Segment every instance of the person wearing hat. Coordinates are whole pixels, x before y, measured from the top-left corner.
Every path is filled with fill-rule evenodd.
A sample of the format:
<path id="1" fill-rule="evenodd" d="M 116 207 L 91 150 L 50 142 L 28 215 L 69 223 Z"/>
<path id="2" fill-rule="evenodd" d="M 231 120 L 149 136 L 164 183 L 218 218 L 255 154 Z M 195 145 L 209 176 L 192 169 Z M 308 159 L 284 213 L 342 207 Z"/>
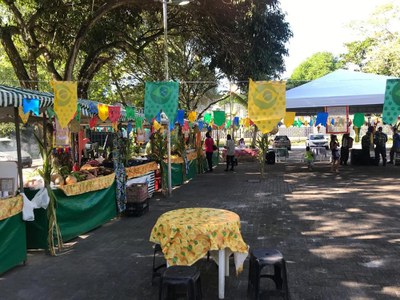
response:
<path id="1" fill-rule="evenodd" d="M 386 143 L 388 139 L 386 134 L 383 132 L 383 128 L 379 127 L 374 136 L 375 152 L 375 157 L 376 165 L 379 165 L 380 157 L 381 156 L 382 156 L 383 166 L 387 165 L 386 164 Z"/>

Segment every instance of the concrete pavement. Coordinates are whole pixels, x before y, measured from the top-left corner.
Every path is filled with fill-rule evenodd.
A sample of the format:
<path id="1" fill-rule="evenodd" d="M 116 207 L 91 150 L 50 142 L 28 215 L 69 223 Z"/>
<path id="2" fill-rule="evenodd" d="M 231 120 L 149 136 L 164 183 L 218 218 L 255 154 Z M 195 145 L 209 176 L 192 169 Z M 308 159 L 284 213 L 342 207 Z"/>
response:
<path id="1" fill-rule="evenodd" d="M 266 178 L 260 178 L 257 163 L 241 163 L 234 172 L 224 172 L 224 165 L 220 164 L 212 173 L 198 175 L 195 179 L 174 190 L 172 197 L 166 198 L 156 194 L 151 200 L 149 213 L 139 217 L 117 219 L 69 243 L 69 249 L 57 257 L 51 257 L 43 252 L 29 252 L 27 264 L 15 268 L 0 276 L 0 299 L 158 299 L 158 285 L 151 286 L 152 244 L 148 241 L 151 229 L 159 215 L 169 210 L 186 207 L 212 207 L 232 210 L 241 216 L 243 238 L 252 248 L 265 247 L 280 249 L 288 263 L 289 287 L 292 299 L 400 299 L 400 195 L 399 191 L 400 167 L 391 165 L 385 167 L 367 166 L 341 166 L 339 174 L 331 174 L 328 161 L 317 162 L 313 172 L 309 172 L 304 164 L 300 162 L 301 150 L 292 150 L 288 160 L 274 165 L 266 165 Z M 218 299 L 218 272 L 215 264 L 204 259 L 196 263 L 201 272 L 204 299 Z M 230 277 L 226 277 L 225 299 L 246 299 L 248 264 L 246 259 L 243 272 L 237 277 L 232 266 Z"/>

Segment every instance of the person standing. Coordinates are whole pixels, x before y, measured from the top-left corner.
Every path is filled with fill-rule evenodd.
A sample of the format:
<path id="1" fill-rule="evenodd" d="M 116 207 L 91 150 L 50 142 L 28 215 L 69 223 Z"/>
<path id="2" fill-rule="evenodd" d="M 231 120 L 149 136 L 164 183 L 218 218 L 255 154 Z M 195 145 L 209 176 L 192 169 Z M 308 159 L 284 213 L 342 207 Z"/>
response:
<path id="1" fill-rule="evenodd" d="M 233 171 L 234 171 L 234 160 L 235 148 L 235 144 L 233 140 L 232 139 L 230 134 L 228 134 L 227 137 L 226 144 L 225 148 L 227 149 L 226 154 L 226 167 L 225 171 L 228 171 L 229 167 L 230 164 L 231 166 L 230 170 Z"/>
<path id="2" fill-rule="evenodd" d="M 392 164 L 393 164 L 394 160 L 395 153 L 399 153 L 400 151 L 400 135 L 397 128 L 395 127 L 393 127 L 393 144 L 390 151 L 390 161 L 387 163 Z"/>
<path id="3" fill-rule="evenodd" d="M 373 137 L 374 127 L 369 125 L 368 130 L 361 140 L 362 152 L 362 157 L 363 165 L 369 165 L 370 163 L 371 158 L 370 153 L 373 148 Z"/>
<path id="4" fill-rule="evenodd" d="M 307 164 L 309 170 L 312 171 L 314 163 L 315 157 L 314 153 L 311 150 L 309 146 L 307 146 L 306 149 L 306 151 L 304 155 L 304 159 Z"/>
<path id="5" fill-rule="evenodd" d="M 214 141 L 209 132 L 206 133 L 205 146 L 206 157 L 208 164 L 209 172 L 211 172 L 213 171 L 212 164 L 212 160 L 214 148 Z"/>
<path id="6" fill-rule="evenodd" d="M 376 165 L 379 165 L 380 157 L 381 156 L 382 156 L 383 166 L 387 165 L 386 164 L 386 149 L 387 135 L 382 131 L 382 127 L 379 127 L 377 131 L 374 136 L 375 152 L 375 157 Z"/>
<path id="7" fill-rule="evenodd" d="M 345 133 L 344 135 L 343 133 L 342 141 L 340 157 L 340 165 L 347 165 L 347 162 L 349 158 L 349 149 L 352 148 L 353 144 L 353 138 L 350 137 L 349 133 Z"/>
<path id="8" fill-rule="evenodd" d="M 338 173 L 339 172 L 338 167 L 339 169 L 340 159 L 340 152 L 339 147 L 340 145 L 338 139 L 336 135 L 332 134 L 331 136 L 330 147 L 332 155 L 332 164 L 331 171 L 334 172 Z"/>

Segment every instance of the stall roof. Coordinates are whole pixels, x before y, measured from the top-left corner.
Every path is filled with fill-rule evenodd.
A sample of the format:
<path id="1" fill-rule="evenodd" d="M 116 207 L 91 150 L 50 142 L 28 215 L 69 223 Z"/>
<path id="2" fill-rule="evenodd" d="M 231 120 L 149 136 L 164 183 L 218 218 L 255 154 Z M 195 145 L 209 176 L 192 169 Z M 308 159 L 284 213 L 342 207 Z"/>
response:
<path id="1" fill-rule="evenodd" d="M 287 111 L 295 111 L 296 113 L 311 114 L 324 110 L 324 107 L 333 106 L 349 106 L 350 112 L 381 113 L 384 101 L 384 97 L 387 79 L 391 79 L 395 77 L 339 69 L 322 77 L 287 91 L 286 94 Z"/>

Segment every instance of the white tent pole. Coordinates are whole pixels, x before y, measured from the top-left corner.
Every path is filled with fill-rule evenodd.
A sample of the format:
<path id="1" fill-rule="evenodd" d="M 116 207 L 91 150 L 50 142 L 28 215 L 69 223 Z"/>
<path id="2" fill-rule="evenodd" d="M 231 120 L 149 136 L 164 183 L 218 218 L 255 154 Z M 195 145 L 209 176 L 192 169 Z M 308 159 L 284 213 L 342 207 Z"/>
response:
<path id="1" fill-rule="evenodd" d="M 20 193 L 23 193 L 23 183 L 22 164 L 21 149 L 20 134 L 20 130 L 19 125 L 20 127 L 19 113 L 18 108 L 14 107 L 14 114 L 15 128 L 16 134 L 17 154 L 17 164 L 19 179 L 19 187 Z"/>

